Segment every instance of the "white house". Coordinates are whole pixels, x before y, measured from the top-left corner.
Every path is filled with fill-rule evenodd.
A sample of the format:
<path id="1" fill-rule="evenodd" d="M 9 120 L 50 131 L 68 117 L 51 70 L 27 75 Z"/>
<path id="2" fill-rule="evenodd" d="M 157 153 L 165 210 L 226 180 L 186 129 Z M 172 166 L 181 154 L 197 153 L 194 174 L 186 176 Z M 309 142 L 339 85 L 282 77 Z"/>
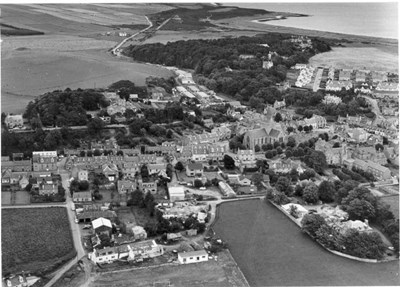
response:
<path id="1" fill-rule="evenodd" d="M 186 252 L 182 252 L 178 253 L 178 260 L 181 264 L 185 264 L 203 262 L 208 261 L 208 255 L 206 251 L 204 250 L 200 250 L 198 251 Z"/>
<path id="2" fill-rule="evenodd" d="M 86 170 L 79 170 L 78 173 L 78 180 L 81 181 L 88 181 L 88 171 Z"/>

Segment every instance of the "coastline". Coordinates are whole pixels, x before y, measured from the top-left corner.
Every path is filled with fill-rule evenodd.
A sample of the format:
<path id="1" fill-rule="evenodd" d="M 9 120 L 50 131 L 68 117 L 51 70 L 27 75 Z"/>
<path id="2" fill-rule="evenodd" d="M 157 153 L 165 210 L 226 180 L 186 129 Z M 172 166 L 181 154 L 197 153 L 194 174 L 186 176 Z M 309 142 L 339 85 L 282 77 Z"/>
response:
<path id="1" fill-rule="evenodd" d="M 398 39 L 375 37 L 360 35 L 346 34 L 324 31 L 312 30 L 304 29 L 293 27 L 287 27 L 270 24 L 271 23 L 266 24 L 265 22 L 261 23 L 258 22 L 260 17 L 250 16 L 252 17 L 238 17 L 220 20 L 210 20 L 211 23 L 225 29 L 245 30 L 253 32 L 274 32 L 279 33 L 294 34 L 312 37 L 316 37 L 329 38 L 339 40 L 355 42 L 359 43 L 366 42 L 370 45 L 376 44 L 398 46 Z M 277 19 L 273 19 L 274 21 Z"/>

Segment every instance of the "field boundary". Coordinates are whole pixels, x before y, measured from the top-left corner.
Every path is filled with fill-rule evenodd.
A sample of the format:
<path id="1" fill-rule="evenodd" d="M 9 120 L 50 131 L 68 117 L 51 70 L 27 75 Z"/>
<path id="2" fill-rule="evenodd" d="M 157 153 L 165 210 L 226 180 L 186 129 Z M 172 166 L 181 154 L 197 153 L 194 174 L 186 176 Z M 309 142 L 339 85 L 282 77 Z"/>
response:
<path id="1" fill-rule="evenodd" d="M 397 260 L 381 260 L 373 259 L 361 258 L 346 254 L 327 248 L 314 239 L 308 232 L 305 232 L 313 241 L 317 243 L 329 252 L 338 256 L 358 261 L 368 263 L 381 263 L 393 261 L 399 261 Z M 296 221 L 281 207 L 277 205 L 270 200 L 267 200 L 291 220 L 298 226 L 301 228 L 301 224 Z"/>

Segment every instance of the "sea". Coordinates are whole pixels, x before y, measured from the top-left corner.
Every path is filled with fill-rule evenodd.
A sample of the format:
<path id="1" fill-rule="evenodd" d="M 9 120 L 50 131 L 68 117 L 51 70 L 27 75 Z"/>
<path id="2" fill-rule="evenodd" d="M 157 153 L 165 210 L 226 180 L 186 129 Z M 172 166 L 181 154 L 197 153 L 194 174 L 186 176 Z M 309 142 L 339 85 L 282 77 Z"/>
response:
<path id="1" fill-rule="evenodd" d="M 322 31 L 365 36 L 395 39 L 399 39 L 398 18 L 398 2 L 389 2 L 373 3 L 369 2 L 347 3 L 314 3 L 273 3 L 261 2 L 259 3 L 224 3 L 224 5 L 229 5 L 245 8 L 249 8 L 264 9 L 268 11 L 285 12 L 297 13 L 309 15 L 309 17 L 291 17 L 286 19 L 269 21 L 259 24 L 262 25 L 268 24 L 280 26 Z"/>

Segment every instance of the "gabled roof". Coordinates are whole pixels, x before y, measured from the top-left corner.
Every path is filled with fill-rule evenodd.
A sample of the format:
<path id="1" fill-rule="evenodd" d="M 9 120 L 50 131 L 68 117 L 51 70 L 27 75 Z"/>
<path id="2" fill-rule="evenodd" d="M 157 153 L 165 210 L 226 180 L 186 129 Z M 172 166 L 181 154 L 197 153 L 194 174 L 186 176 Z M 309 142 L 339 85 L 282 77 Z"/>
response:
<path id="1" fill-rule="evenodd" d="M 260 128 L 258 129 L 250 130 L 245 134 L 248 136 L 254 138 L 263 138 L 268 136 L 267 132 L 266 132 L 265 128 Z"/>
<path id="2" fill-rule="evenodd" d="M 96 229 L 102 226 L 106 226 L 107 227 L 112 228 L 111 221 L 105 218 L 101 217 L 99 218 L 98 218 L 92 221 L 93 230 L 94 229 Z"/>
<path id="3" fill-rule="evenodd" d="M 279 136 L 281 132 L 278 130 L 272 128 L 269 133 L 269 136 L 273 137 L 277 137 Z"/>

